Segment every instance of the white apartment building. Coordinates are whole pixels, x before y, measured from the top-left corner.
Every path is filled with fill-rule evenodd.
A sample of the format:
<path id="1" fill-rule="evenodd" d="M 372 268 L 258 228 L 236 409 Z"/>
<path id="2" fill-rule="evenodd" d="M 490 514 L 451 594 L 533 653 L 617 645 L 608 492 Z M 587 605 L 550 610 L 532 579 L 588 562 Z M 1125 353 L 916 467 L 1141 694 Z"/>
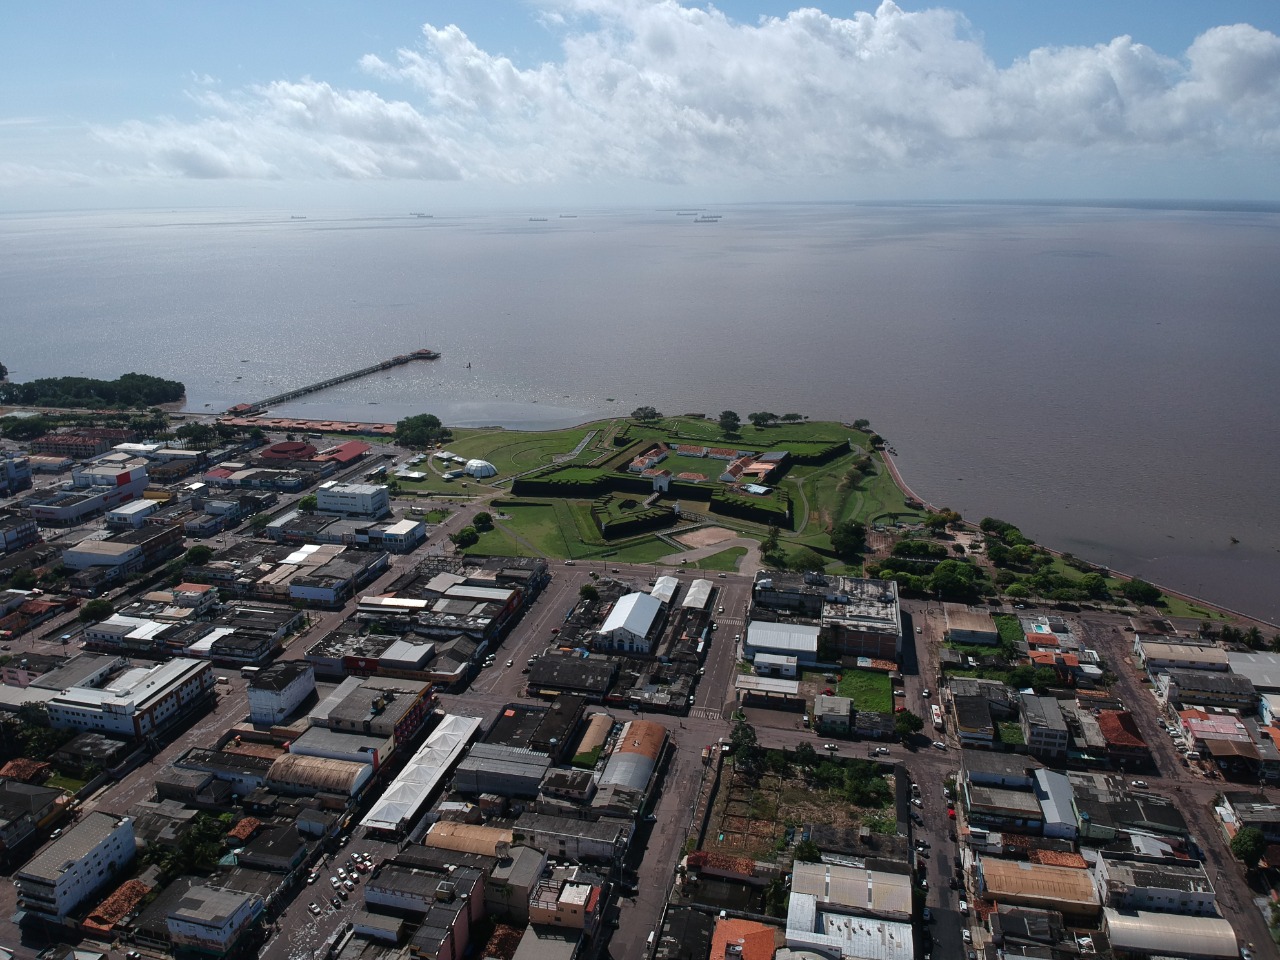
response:
<path id="1" fill-rule="evenodd" d="M 123 867 L 132 861 L 135 854 L 134 830 L 132 819 L 93 810 L 26 864 L 17 874 L 18 898 L 20 908 L 62 922 L 85 899 L 112 880 Z"/>
<path id="2" fill-rule="evenodd" d="M 216 955 L 224 955 L 230 951 L 264 911 L 264 902 L 260 896 L 197 883 L 187 891 L 166 917 L 166 925 L 174 946 Z"/>
<path id="3" fill-rule="evenodd" d="M 387 486 L 379 484 L 343 483 L 336 481 L 328 481 L 317 487 L 317 510 L 324 513 L 334 513 L 350 516 L 376 518 L 384 516 L 391 511 Z"/>
<path id="4" fill-rule="evenodd" d="M 315 689 L 315 679 L 314 668 L 308 663 L 296 661 L 283 661 L 267 668 L 251 679 L 247 690 L 251 721 L 256 724 L 273 724 L 282 722 L 296 710 Z"/>
<path id="5" fill-rule="evenodd" d="M 216 680 L 211 664 L 207 661 L 180 658 L 155 666 L 127 670 L 100 689 L 73 687 L 61 691 L 47 702 L 50 725 L 58 729 L 70 728 L 145 737 L 153 735 L 175 719 L 189 705 L 203 697 L 213 688 Z"/>

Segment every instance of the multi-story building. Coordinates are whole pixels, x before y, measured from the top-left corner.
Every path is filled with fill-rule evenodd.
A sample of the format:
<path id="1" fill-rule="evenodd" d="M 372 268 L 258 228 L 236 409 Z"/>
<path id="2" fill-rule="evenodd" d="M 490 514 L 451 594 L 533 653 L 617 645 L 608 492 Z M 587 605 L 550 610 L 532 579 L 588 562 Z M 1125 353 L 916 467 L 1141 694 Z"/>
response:
<path id="1" fill-rule="evenodd" d="M 1148 674 L 1152 677 L 1172 669 L 1219 671 L 1224 672 L 1231 669 L 1227 652 L 1221 648 L 1211 644 L 1175 641 L 1165 637 L 1142 635 L 1136 635 L 1133 651 Z"/>
<path id="2" fill-rule="evenodd" d="M 1046 758 L 1061 758 L 1066 756 L 1069 743 L 1068 728 L 1058 701 L 1052 697 L 1024 696 L 1022 700 L 1021 725 L 1028 752 L 1035 756 Z"/>
<path id="3" fill-rule="evenodd" d="M 896 662 L 901 657 L 902 629 L 897 585 L 891 581 L 844 577 L 828 577 L 817 573 L 795 574 L 770 571 L 757 575 L 753 590 L 752 620 L 787 620 L 820 626 L 822 639 L 834 657 L 866 657 Z"/>
<path id="4" fill-rule="evenodd" d="M 955 727 L 963 747 L 990 749 L 994 742 L 995 728 L 989 704 L 985 697 L 954 696 L 951 703 Z"/>
<path id="5" fill-rule="evenodd" d="M 106 460 L 74 468 L 70 487 L 31 497 L 27 500 L 31 516 L 40 523 L 65 524 L 78 522 L 84 518 L 106 511 L 140 496 L 149 482 L 146 460 L 125 457 L 117 460 Z"/>
<path id="6" fill-rule="evenodd" d="M 396 744 L 402 744 L 412 739 L 423 727 L 434 701 L 430 693 L 431 685 L 424 682 L 383 677 L 351 678 L 346 679 L 310 711 L 310 721 L 314 725 L 335 730 L 394 738 Z"/>
<path id="7" fill-rule="evenodd" d="M 1099 893 L 1105 906 L 1125 909 L 1207 916 L 1217 916 L 1215 891 L 1201 861 L 1193 860 L 1104 852 L 1099 857 L 1095 873 Z"/>
<path id="8" fill-rule="evenodd" d="M 250 680 L 247 691 L 251 721 L 256 724 L 273 724 L 283 722 L 315 691 L 315 675 L 312 665 L 298 661 L 282 661 L 264 669 Z"/>
<path id="9" fill-rule="evenodd" d="M 318 511 L 357 517 L 376 518 L 386 515 L 391 511 L 387 486 L 378 484 L 344 483 L 337 481 L 328 481 L 319 485 L 316 491 L 317 502 L 316 507 Z"/>
<path id="10" fill-rule="evenodd" d="M 225 956 L 234 950 L 251 930 L 255 922 L 265 909 L 262 897 L 256 895 L 204 884 L 193 884 L 168 913 L 166 922 L 172 946 L 215 956 Z"/>
<path id="11" fill-rule="evenodd" d="M 643 654 L 652 653 L 663 605 L 660 600 L 650 594 L 632 593 L 623 596 L 615 603 L 598 632 L 597 646 L 601 649 Z"/>
<path id="12" fill-rule="evenodd" d="M 6 515 L 0 517 L 0 553 L 8 553 L 30 545 L 39 539 L 39 527 L 35 520 L 28 517 Z"/>
<path id="13" fill-rule="evenodd" d="M 132 819 L 93 810 L 26 864 L 17 874 L 19 905 L 31 914 L 62 923 L 88 897 L 113 879 L 118 872 L 133 860 L 136 851 Z"/>
<path id="14" fill-rule="evenodd" d="M 557 870 L 552 876 L 539 881 L 530 898 L 528 911 L 530 923 L 585 931 L 590 935 L 598 926 L 604 902 L 602 886 L 598 880 L 588 878 L 578 879 L 580 867 L 567 870 Z"/>
<path id="15" fill-rule="evenodd" d="M 31 486 L 32 468 L 29 458 L 7 453 L 0 453 L 0 497 L 7 497 L 26 489 Z"/>
<path id="16" fill-rule="evenodd" d="M 1184 706 L 1218 707 L 1238 710 L 1246 714 L 1252 713 L 1258 705 L 1258 692 L 1248 677 L 1232 672 L 1227 673 L 1197 670 L 1186 670 L 1174 669 L 1156 676 L 1156 686 L 1159 696 L 1168 703 L 1179 707 Z"/>
<path id="17" fill-rule="evenodd" d="M 212 665 L 206 661 L 180 658 L 150 667 L 127 670 L 102 688 L 72 687 L 61 691 L 48 701 L 47 708 L 51 726 L 60 729 L 68 728 L 118 733 L 141 738 L 154 736 L 207 696 L 216 683 Z"/>

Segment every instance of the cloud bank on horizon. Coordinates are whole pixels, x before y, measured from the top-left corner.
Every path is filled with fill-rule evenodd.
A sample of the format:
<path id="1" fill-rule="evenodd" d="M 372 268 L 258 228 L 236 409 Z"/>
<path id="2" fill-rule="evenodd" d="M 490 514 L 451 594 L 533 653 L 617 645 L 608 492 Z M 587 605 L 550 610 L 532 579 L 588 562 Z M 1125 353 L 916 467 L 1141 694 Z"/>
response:
<path id="1" fill-rule="evenodd" d="M 1280 154 L 1280 36 L 1243 23 L 1213 27 L 1176 55 L 1160 53 L 1126 36 L 1093 46 L 1033 49 L 1004 69 L 995 64 L 964 15 L 942 7 L 909 13 L 887 0 L 874 12 L 838 18 L 811 7 L 742 24 L 711 7 L 693 8 L 672 0 L 543 0 L 538 6 L 543 25 L 560 39 L 560 59 L 525 69 L 476 45 L 458 26 L 425 24 L 419 41 L 388 54 L 369 53 L 359 61 L 368 88 L 339 87 L 321 77 L 287 78 L 222 92 L 207 78 L 193 77 L 191 118 L 140 119 L 91 129 L 103 152 L 96 166 L 0 164 L 0 180 L 78 183 L 115 177 L 169 180 L 431 181 L 517 185 L 617 182 L 678 186 L 732 181 L 772 190 L 792 182 L 837 182 L 938 173 L 977 180 L 997 169 L 1044 173 L 1069 164 L 1096 168 L 1248 160 L 1270 166 Z"/>

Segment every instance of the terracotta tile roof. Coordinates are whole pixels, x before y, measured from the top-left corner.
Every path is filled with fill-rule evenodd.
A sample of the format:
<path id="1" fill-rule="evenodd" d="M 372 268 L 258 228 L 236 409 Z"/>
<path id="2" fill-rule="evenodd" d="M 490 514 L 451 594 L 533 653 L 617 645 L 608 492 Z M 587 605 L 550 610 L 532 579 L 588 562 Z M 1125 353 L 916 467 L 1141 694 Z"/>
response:
<path id="1" fill-rule="evenodd" d="M 700 850 L 688 855 L 688 865 L 693 868 L 702 869 L 709 868 L 734 873 L 745 876 L 753 876 L 755 868 L 755 861 L 748 857 L 740 857 Z"/>
<path id="2" fill-rule="evenodd" d="M 775 954 L 776 945 L 774 928 L 754 921 L 739 919 L 726 918 L 716 920 L 709 960 L 721 960 L 729 956 L 740 957 L 744 960 L 772 960 Z M 728 953 L 730 946 L 739 947 L 732 954 Z"/>
<path id="3" fill-rule="evenodd" d="M 677 479 L 694 482 L 704 482 L 707 478 L 705 474 L 693 472 L 683 472 L 676 475 Z"/>
<path id="4" fill-rule="evenodd" d="M 83 923 L 84 928 L 98 932 L 108 933 L 127 916 L 150 892 L 151 888 L 140 880 L 132 879 L 127 881 L 114 891 L 105 899 L 88 915 Z"/>
<path id="5" fill-rule="evenodd" d="M 1132 716 L 1128 711 L 1102 710 L 1097 716 L 1099 727 L 1109 746 L 1133 748 L 1144 748 L 1148 745 L 1142 737 Z"/>
<path id="6" fill-rule="evenodd" d="M 50 763 L 24 758 L 16 758 L 0 767 L 0 777 L 31 783 L 43 782 L 52 773 L 52 767 Z"/>
<path id="7" fill-rule="evenodd" d="M 1048 865 L 1081 869 L 1087 869 L 1088 863 L 1080 854 L 1072 852 L 1064 852 L 1040 849 L 1034 849 L 1029 852 L 1028 858 L 1031 862 Z"/>
<path id="8" fill-rule="evenodd" d="M 226 836 L 228 840 L 244 842 L 250 839 L 263 822 L 254 817 L 248 816 L 242 819 L 228 832 Z"/>

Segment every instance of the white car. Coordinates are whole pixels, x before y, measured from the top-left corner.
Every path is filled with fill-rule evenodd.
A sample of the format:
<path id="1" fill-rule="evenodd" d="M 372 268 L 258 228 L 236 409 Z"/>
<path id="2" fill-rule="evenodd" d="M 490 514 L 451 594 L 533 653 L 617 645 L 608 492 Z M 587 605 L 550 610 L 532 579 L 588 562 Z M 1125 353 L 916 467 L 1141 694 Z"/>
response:
<path id="1" fill-rule="evenodd" d="M 947 744 L 942 741 L 935 741 L 931 744 L 937 749 L 942 750 L 947 750 Z"/>
<path id="2" fill-rule="evenodd" d="M 917 797 L 912 798 L 910 802 L 915 806 L 919 808 L 923 808 L 923 803 L 921 799 Z"/>
<path id="3" fill-rule="evenodd" d="M 822 745 L 822 749 L 830 751 L 835 751 L 838 749 L 838 745 L 834 743 L 826 743 Z"/>
<path id="4" fill-rule="evenodd" d="M 1136 779 L 1131 782 L 1131 787 L 1141 789 L 1145 789 L 1149 786 L 1145 780 Z"/>
<path id="5" fill-rule="evenodd" d="M 972 935 L 969 929 L 966 928 L 962 930 L 962 938 L 964 943 L 968 944 L 972 943 Z"/>

